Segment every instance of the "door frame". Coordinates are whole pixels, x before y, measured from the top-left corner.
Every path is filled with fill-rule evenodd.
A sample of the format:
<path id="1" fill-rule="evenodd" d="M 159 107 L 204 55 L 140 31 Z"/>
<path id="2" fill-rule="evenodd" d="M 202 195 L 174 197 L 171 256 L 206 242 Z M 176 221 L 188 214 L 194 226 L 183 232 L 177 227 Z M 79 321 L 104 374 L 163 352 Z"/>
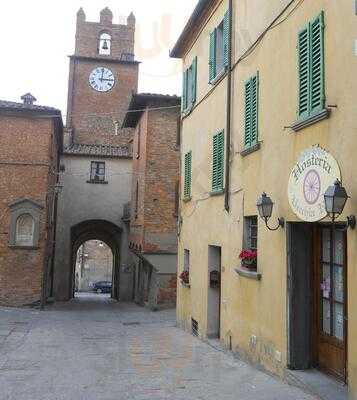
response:
<path id="1" fill-rule="evenodd" d="M 321 239 L 315 239 L 319 235 L 314 234 L 323 227 L 331 226 L 331 223 L 312 223 L 295 221 L 287 222 L 286 248 L 287 250 L 287 320 L 287 367 L 290 369 L 304 370 L 317 367 L 318 344 L 319 326 L 315 325 L 320 322 L 317 318 L 319 297 L 317 291 L 313 289 L 316 281 L 319 277 L 316 274 L 317 268 L 313 267 L 320 262 L 321 248 Z M 346 232 L 344 234 L 344 294 L 345 298 L 344 305 L 344 333 L 345 349 L 344 354 L 345 368 L 344 381 L 347 382 L 348 378 L 348 277 L 348 236 Z M 299 277 L 295 276 L 299 273 L 299 266 L 305 263 L 310 264 L 310 272 L 305 270 L 305 274 L 303 274 Z M 293 332 L 302 327 L 304 333 L 298 337 Z M 343 225 L 336 223 L 335 229 L 343 228 Z M 301 297 L 301 287 L 305 290 L 306 295 Z M 306 316 L 306 310 L 310 308 L 311 312 Z M 301 239 L 300 243 L 296 243 L 296 239 Z M 305 304 L 298 303 L 301 299 Z M 300 283 L 295 280 L 300 278 Z M 304 251 L 298 251 L 303 247 Z"/>
<path id="2" fill-rule="evenodd" d="M 343 230 L 343 238 L 344 244 L 343 252 L 344 256 L 343 271 L 343 278 L 344 282 L 343 286 L 344 294 L 343 314 L 344 322 L 344 344 L 343 348 L 344 358 L 344 373 L 342 376 L 334 373 L 326 368 L 318 366 L 319 350 L 319 338 L 323 329 L 322 328 L 322 321 L 321 317 L 322 313 L 321 297 L 321 293 L 319 289 L 321 281 L 322 246 L 322 232 L 323 228 L 330 228 L 330 240 L 331 244 L 330 261 L 334 258 L 334 245 L 335 231 L 339 229 L 343 229 L 345 226 L 337 223 L 334 224 L 330 223 L 320 223 L 315 225 L 313 234 L 314 248 L 313 273 L 314 279 L 313 283 L 314 291 L 314 318 L 313 322 L 314 326 L 313 333 L 313 358 L 318 369 L 329 375 L 331 375 L 337 379 L 347 383 L 348 377 L 348 291 L 348 265 L 347 242 L 348 238 L 347 231 Z M 340 347 L 340 341 L 334 337 L 328 338 L 326 334 L 326 342 L 337 347 Z M 331 325 L 332 323 L 332 314 L 331 316 Z M 331 290 L 333 290 L 333 286 L 331 286 Z"/>

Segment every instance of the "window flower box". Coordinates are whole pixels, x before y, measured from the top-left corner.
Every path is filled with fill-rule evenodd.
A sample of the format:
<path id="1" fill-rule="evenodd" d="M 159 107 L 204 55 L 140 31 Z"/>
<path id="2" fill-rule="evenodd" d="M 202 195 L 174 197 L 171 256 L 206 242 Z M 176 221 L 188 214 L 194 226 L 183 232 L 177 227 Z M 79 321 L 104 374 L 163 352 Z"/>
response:
<path id="1" fill-rule="evenodd" d="M 180 281 L 182 285 L 182 286 L 186 287 L 190 287 L 189 272 L 188 270 L 184 270 L 179 276 Z"/>
<path id="2" fill-rule="evenodd" d="M 256 270 L 257 268 L 257 251 L 253 250 L 242 250 L 239 256 L 240 260 L 241 258 L 241 263 L 242 267 L 246 268 L 250 270 Z"/>

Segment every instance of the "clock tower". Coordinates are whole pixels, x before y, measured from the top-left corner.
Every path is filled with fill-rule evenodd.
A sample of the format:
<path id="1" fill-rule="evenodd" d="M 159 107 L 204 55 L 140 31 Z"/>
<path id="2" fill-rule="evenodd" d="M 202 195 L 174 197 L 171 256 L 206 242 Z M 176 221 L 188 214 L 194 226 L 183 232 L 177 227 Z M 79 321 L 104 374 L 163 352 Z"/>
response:
<path id="1" fill-rule="evenodd" d="M 55 249 L 55 263 L 53 267 L 53 292 L 57 300 L 69 300 L 75 294 L 77 273 L 75 268 L 79 247 L 91 240 L 103 241 L 111 248 L 113 257 L 112 298 L 130 301 L 133 296 L 134 271 L 129 267 L 132 263 L 132 256 L 127 245 L 129 228 L 123 214 L 131 198 L 132 160 L 131 142 L 134 128 L 122 128 L 124 118 L 127 112 L 133 93 L 137 93 L 139 64 L 135 59 L 134 52 L 135 18 L 133 14 L 129 15 L 125 24 L 113 24 L 113 13 L 106 7 L 101 11 L 99 22 L 88 22 L 82 8 L 77 12 L 75 50 L 70 60 L 67 117 L 65 133 L 64 150 L 60 160 L 61 168 L 59 179 L 62 189 L 57 205 L 57 225 Z"/>
<path id="2" fill-rule="evenodd" d="M 133 14 L 129 15 L 126 25 L 112 23 L 113 15 L 109 8 L 103 9 L 100 14 L 100 22 L 87 22 L 85 14 L 82 8 L 77 13 L 75 52 L 70 58 L 67 121 L 67 144 L 126 146 L 132 138 L 132 129 L 121 129 L 123 119 L 128 108 L 132 93 L 136 93 L 138 84 L 138 69 L 139 63 L 135 61 L 134 50 L 135 18 Z"/>

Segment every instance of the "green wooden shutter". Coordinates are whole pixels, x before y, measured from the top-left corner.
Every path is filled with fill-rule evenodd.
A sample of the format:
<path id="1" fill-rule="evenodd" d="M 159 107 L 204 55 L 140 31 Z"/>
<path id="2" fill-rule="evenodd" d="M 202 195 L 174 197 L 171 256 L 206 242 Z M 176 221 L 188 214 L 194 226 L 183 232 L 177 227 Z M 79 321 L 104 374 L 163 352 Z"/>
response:
<path id="1" fill-rule="evenodd" d="M 223 24 L 223 60 L 225 68 L 229 67 L 228 66 L 229 60 L 229 53 L 230 39 L 229 35 L 230 23 L 230 15 L 228 10 L 225 14 Z"/>
<path id="2" fill-rule="evenodd" d="M 309 103 L 310 77 L 309 46 L 310 41 L 309 36 L 309 25 L 299 32 L 298 37 L 298 54 L 299 62 L 298 60 L 299 76 L 299 97 L 298 112 L 300 119 L 308 116 L 310 108 Z"/>
<path id="3" fill-rule="evenodd" d="M 223 131 L 218 134 L 218 175 L 217 180 L 218 190 L 222 190 L 223 188 L 224 174 L 224 133 Z"/>
<path id="4" fill-rule="evenodd" d="M 187 88 L 188 76 L 188 72 L 186 69 L 183 74 L 183 81 L 182 98 L 181 107 L 182 111 L 186 110 L 187 106 Z"/>
<path id="5" fill-rule="evenodd" d="M 213 138 L 213 144 L 212 163 L 212 191 L 216 191 L 217 189 L 218 183 L 217 185 L 218 167 L 218 135 L 214 135 Z"/>
<path id="6" fill-rule="evenodd" d="M 258 96 L 259 80 L 259 76 L 258 74 L 252 78 L 251 79 L 251 88 L 250 86 L 251 92 L 251 120 L 250 141 L 250 145 L 253 145 L 257 143 L 258 139 Z"/>
<path id="7" fill-rule="evenodd" d="M 321 111 L 325 106 L 324 79 L 324 16 L 323 11 L 315 20 L 310 23 L 310 42 L 311 49 L 310 51 L 311 63 L 310 72 L 311 70 L 310 93 L 310 113 Z"/>
<path id="8" fill-rule="evenodd" d="M 192 162 L 192 153 L 191 151 L 185 154 L 184 175 L 184 197 L 188 199 L 191 195 L 191 190 Z"/>
<path id="9" fill-rule="evenodd" d="M 209 82 L 211 82 L 216 76 L 216 28 L 214 31 L 210 33 L 210 39 L 209 58 Z"/>
<path id="10" fill-rule="evenodd" d="M 191 100 L 192 98 L 192 103 L 193 105 L 196 101 L 197 93 L 197 57 L 195 57 L 192 63 L 192 93 Z"/>
<path id="11" fill-rule="evenodd" d="M 259 89 L 259 73 L 251 78 L 245 83 L 245 130 L 244 143 L 245 149 L 257 143 L 258 141 L 258 111 Z"/>
<path id="12" fill-rule="evenodd" d="M 298 114 L 300 119 L 306 118 L 311 114 L 321 111 L 325 106 L 325 84 L 324 61 L 324 13 L 322 12 L 319 16 L 300 31 L 298 35 L 299 81 L 299 97 Z"/>
<path id="13" fill-rule="evenodd" d="M 251 79 L 249 79 L 245 84 L 245 130 L 244 141 L 244 145 L 247 149 L 251 144 L 251 92 Z"/>
<path id="14" fill-rule="evenodd" d="M 224 131 L 223 131 L 213 136 L 213 146 L 212 169 L 212 191 L 219 191 L 223 189 L 224 173 Z"/>

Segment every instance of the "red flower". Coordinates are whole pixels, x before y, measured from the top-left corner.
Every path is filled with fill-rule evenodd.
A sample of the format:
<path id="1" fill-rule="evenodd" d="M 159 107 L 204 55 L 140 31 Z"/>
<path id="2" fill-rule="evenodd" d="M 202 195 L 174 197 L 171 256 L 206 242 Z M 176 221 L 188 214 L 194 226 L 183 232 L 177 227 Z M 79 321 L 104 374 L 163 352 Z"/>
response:
<path id="1" fill-rule="evenodd" d="M 257 251 L 251 250 L 242 250 L 239 256 L 240 259 L 245 260 L 255 260 L 257 257 Z"/>
<path id="2" fill-rule="evenodd" d="M 179 275 L 179 279 L 183 282 L 187 284 L 189 284 L 189 271 L 184 271 Z"/>

